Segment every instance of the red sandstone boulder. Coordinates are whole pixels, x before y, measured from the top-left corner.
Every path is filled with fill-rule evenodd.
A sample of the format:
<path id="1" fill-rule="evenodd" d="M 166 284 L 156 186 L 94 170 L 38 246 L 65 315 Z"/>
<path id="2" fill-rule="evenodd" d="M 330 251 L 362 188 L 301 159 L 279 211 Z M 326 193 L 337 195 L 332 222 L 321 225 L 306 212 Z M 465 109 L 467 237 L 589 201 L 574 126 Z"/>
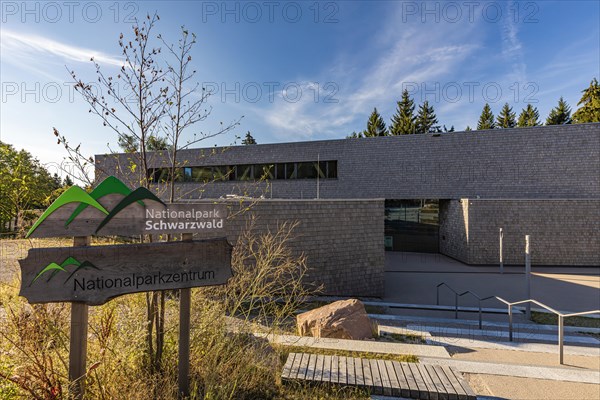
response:
<path id="1" fill-rule="evenodd" d="M 328 305 L 297 315 L 297 328 L 301 336 L 310 336 L 324 338 L 355 339 L 354 340 L 368 339 L 372 338 L 372 331 L 371 322 L 367 314 L 363 303 L 355 299 L 348 299 L 350 300 L 337 301 Z"/>

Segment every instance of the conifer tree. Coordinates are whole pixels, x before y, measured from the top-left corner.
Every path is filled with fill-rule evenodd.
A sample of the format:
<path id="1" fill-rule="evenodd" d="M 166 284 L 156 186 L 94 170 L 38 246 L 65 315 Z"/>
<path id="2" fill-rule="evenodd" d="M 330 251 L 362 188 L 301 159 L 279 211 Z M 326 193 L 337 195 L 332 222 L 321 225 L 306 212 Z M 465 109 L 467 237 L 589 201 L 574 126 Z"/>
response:
<path id="1" fill-rule="evenodd" d="M 513 112 L 512 107 L 510 107 L 508 103 L 505 103 L 501 110 L 500 114 L 498 115 L 497 119 L 496 128 L 511 128 L 515 127 L 516 123 L 515 119 L 516 117 L 515 113 Z"/>
<path id="2" fill-rule="evenodd" d="M 546 121 L 546 125 L 556 125 L 571 124 L 572 121 L 571 116 L 571 110 L 569 106 L 563 98 L 561 97 L 556 107 L 552 109 Z"/>
<path id="3" fill-rule="evenodd" d="M 367 137 L 388 136 L 388 132 L 384 120 L 378 112 L 375 107 L 371 114 L 367 123 L 367 127 L 365 131 L 363 131 L 363 136 Z"/>
<path id="4" fill-rule="evenodd" d="M 452 125 L 449 130 L 446 126 L 445 124 L 443 127 L 443 132 L 449 132 L 447 133 L 454 132 L 455 130 L 455 129 L 453 125 Z M 469 129 L 470 131 L 470 128 Z"/>
<path id="5" fill-rule="evenodd" d="M 250 132 L 251 131 L 248 131 L 245 137 L 242 141 L 242 144 L 245 145 L 252 145 L 257 144 L 256 140 L 253 137 Z"/>
<path id="6" fill-rule="evenodd" d="M 519 116 L 517 124 L 518 127 L 525 127 L 538 126 L 540 125 L 539 116 L 539 112 L 536 107 L 534 107 L 529 103 L 526 108 L 523 109 Z"/>
<path id="7" fill-rule="evenodd" d="M 468 125 L 465 129 L 465 133 L 466 132 L 472 131 L 472 128 L 469 126 Z"/>
<path id="8" fill-rule="evenodd" d="M 415 106 L 413 101 L 410 97 L 407 89 L 405 89 L 402 94 L 402 99 L 397 104 L 397 110 L 392 119 L 390 130 L 391 135 L 411 134 L 415 133 L 416 129 L 414 110 Z"/>
<path id="9" fill-rule="evenodd" d="M 425 101 L 419 108 L 415 124 L 416 129 L 416 133 L 424 133 L 435 132 L 439 130 L 439 126 L 435 126 L 438 122 L 433 106 L 429 105 L 428 101 Z"/>
<path id="10" fill-rule="evenodd" d="M 487 102 L 483 108 L 483 109 L 478 122 L 477 126 L 477 130 L 491 129 L 495 129 L 495 124 L 493 112 L 492 112 L 491 108 Z"/>
<path id="11" fill-rule="evenodd" d="M 573 115 L 573 122 L 578 123 L 600 122 L 600 85 L 595 77 L 591 82 L 589 87 L 583 91 L 583 95 L 578 103 L 580 107 Z"/>

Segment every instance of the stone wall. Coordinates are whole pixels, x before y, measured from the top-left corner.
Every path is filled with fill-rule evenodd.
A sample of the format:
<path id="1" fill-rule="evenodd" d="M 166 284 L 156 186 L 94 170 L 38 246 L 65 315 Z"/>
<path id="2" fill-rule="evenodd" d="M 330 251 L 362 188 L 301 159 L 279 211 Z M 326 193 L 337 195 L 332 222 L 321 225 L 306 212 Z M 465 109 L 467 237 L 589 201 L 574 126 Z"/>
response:
<path id="1" fill-rule="evenodd" d="M 298 221 L 290 246 L 295 254 L 305 253 L 309 270 L 307 281 L 324 285 L 324 295 L 382 297 L 384 293 L 384 200 L 262 200 L 255 203 L 243 203 L 241 207 L 239 202 L 229 202 L 235 217 L 227 221 L 227 237 L 232 244 L 236 243 L 239 235 L 248 225 L 250 220 L 254 218 L 254 231 L 258 233 L 268 231 L 275 232 L 282 223 Z M 249 205 L 250 211 L 237 212 Z"/>
<path id="2" fill-rule="evenodd" d="M 436 136 L 430 134 L 288 143 L 187 150 L 180 152 L 178 161 L 188 166 L 246 164 L 338 160 L 338 179 L 326 179 L 271 180 L 268 185 L 230 181 L 205 184 L 195 183 L 176 183 L 178 197 L 191 199 L 216 198 L 228 194 L 264 195 L 268 198 L 317 198 L 317 184 L 320 198 L 454 199 L 467 198 L 600 198 L 600 123 L 447 133 Z M 106 174 L 115 174 L 126 180 L 132 155 L 95 156 L 99 179 Z M 149 168 L 168 165 L 167 156 L 155 153 L 150 155 Z"/>
<path id="3" fill-rule="evenodd" d="M 470 264 L 498 264 L 499 255 L 498 229 L 502 226 L 504 234 L 503 244 L 505 265 L 524 265 L 525 235 L 530 235 L 532 265 L 600 266 L 600 200 L 503 200 L 463 199 L 445 202 L 440 211 L 440 252 Z"/>

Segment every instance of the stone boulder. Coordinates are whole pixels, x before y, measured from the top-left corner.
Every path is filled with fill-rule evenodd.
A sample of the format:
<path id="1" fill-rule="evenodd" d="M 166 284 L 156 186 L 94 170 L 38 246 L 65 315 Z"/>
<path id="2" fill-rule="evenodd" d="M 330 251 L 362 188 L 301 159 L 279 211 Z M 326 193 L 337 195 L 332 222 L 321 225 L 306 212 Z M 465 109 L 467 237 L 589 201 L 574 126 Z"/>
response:
<path id="1" fill-rule="evenodd" d="M 324 338 L 334 338 L 359 340 L 372 338 L 372 329 L 371 322 L 367 314 L 363 303 L 356 299 L 351 299 L 333 302 L 331 304 L 297 315 L 297 325 L 298 331 L 301 336 L 310 336 Z"/>

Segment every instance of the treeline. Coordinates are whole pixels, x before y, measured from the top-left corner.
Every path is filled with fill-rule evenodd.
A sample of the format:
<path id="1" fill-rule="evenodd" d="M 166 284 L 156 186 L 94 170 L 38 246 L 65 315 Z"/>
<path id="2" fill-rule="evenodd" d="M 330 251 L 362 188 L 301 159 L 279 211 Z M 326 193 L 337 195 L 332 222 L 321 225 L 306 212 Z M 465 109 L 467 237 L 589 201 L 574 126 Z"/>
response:
<path id="1" fill-rule="evenodd" d="M 0 142 L 0 233 L 7 229 L 9 224 L 19 230 L 28 221 L 35 217 L 29 210 L 45 208 L 67 188 L 73 184 L 72 180 L 67 176 L 64 181 L 56 173 L 52 175 L 38 160 L 25 150 L 16 150 L 12 145 Z"/>
<path id="2" fill-rule="evenodd" d="M 449 128 L 444 125 L 440 125 L 433 106 L 426 100 L 415 110 L 415 103 L 409 95 L 408 90 L 404 89 L 401 100 L 397 102 L 397 107 L 388 127 L 375 107 L 368 120 L 366 129 L 361 132 L 353 132 L 348 138 L 368 137 L 447 132 L 454 132 L 454 125 Z M 545 121 L 545 125 L 558 125 L 576 123 L 600 122 L 600 85 L 595 77 L 591 82 L 589 87 L 584 90 L 581 99 L 578 103 L 579 108 L 571 115 L 571 108 L 563 98 L 559 99 L 557 106 L 552 109 Z M 539 126 L 543 125 L 538 109 L 529 103 L 517 116 L 509 104 L 505 103 L 496 118 L 488 102 L 483 108 L 476 126 L 476 130 Z M 472 131 L 471 127 L 467 126 L 464 131 Z"/>

